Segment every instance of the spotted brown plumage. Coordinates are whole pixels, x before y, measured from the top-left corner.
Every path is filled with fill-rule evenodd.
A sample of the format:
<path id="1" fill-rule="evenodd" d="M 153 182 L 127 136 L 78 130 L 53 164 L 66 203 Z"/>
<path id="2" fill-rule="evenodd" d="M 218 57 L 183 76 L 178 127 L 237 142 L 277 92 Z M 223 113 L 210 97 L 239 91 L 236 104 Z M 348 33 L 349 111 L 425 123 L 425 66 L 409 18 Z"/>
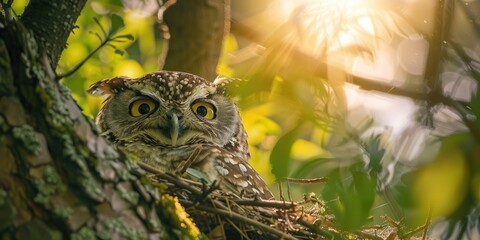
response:
<path id="1" fill-rule="evenodd" d="M 273 196 L 262 179 L 248 162 L 250 155 L 247 142 L 247 137 L 237 107 L 231 100 L 226 90 L 229 85 L 237 83 L 237 79 L 224 78 L 211 82 L 197 76 L 188 73 L 165 71 L 149 73 L 139 78 L 116 77 L 100 81 L 92 85 L 88 91 L 93 95 L 105 97 L 104 103 L 96 119 L 98 125 L 106 138 L 130 156 L 144 162 L 152 165 L 165 172 L 173 172 L 195 178 L 212 182 L 219 181 L 222 189 L 241 196 L 258 197 L 271 200 Z"/>

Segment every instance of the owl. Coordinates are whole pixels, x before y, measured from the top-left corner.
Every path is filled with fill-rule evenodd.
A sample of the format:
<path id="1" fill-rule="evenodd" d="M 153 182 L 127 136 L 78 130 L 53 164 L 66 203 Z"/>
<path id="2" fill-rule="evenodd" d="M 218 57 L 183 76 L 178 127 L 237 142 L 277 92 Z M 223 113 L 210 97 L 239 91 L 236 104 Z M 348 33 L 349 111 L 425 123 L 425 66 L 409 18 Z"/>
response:
<path id="1" fill-rule="evenodd" d="M 242 123 L 237 106 L 233 103 L 227 91 L 227 87 L 240 81 L 236 79 L 222 78 L 217 79 L 212 83 L 202 78 L 188 73 L 168 71 L 161 71 L 148 74 L 138 78 L 116 77 L 100 81 L 92 85 L 88 91 L 91 95 L 104 96 L 104 103 L 96 118 L 97 124 L 106 138 L 126 154 L 166 172 L 171 172 L 212 182 L 221 180 L 221 189 L 239 196 L 258 197 L 264 199 L 272 199 L 273 195 L 268 189 L 264 181 L 248 162 L 250 155 L 247 142 L 247 136 Z"/>

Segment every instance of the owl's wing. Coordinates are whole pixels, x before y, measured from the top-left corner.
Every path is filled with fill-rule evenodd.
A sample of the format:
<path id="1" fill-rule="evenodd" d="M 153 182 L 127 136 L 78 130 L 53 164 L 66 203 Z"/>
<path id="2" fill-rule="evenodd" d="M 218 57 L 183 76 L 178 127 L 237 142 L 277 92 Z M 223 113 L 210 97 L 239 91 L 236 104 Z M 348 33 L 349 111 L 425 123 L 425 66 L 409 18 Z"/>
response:
<path id="1" fill-rule="evenodd" d="M 187 170 L 186 172 L 191 176 L 198 179 L 203 179 L 210 183 L 221 178 L 223 179 L 221 186 L 225 190 L 232 192 L 238 195 L 249 197 L 258 197 L 267 200 L 275 198 L 262 178 L 247 161 L 241 159 L 237 156 L 217 147 L 210 146 L 207 148 L 204 146 L 198 154 L 195 161 L 190 166 L 193 170 Z"/>
<path id="2" fill-rule="evenodd" d="M 217 160 L 216 170 L 223 176 L 224 180 L 224 185 L 228 188 L 238 192 L 242 195 L 249 197 L 259 197 L 265 200 L 275 199 L 273 195 L 262 178 L 253 168 L 248 162 L 239 160 L 235 156 L 231 155 L 230 156 L 226 156 Z"/>

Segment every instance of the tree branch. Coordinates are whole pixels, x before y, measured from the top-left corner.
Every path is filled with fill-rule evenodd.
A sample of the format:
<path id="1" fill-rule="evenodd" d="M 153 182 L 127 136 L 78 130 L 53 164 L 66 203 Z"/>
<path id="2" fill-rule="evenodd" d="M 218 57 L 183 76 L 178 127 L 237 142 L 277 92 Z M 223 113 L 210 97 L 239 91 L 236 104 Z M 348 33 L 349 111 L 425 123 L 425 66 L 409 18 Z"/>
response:
<path id="1" fill-rule="evenodd" d="M 441 72 L 442 67 L 442 63 L 444 59 L 444 55 L 447 43 L 447 37 L 450 27 L 452 14 L 454 5 L 452 0 L 439 0 L 437 4 L 435 11 L 435 23 L 434 29 L 430 37 L 429 46 L 429 50 L 427 59 L 427 63 L 425 73 L 425 79 L 430 91 L 436 91 L 440 96 L 442 93 L 441 83 L 439 83 L 439 76 Z"/>
<path id="2" fill-rule="evenodd" d="M 346 73 L 347 77 L 350 81 L 349 83 L 354 84 L 365 90 L 372 90 L 386 93 L 398 96 L 408 97 L 416 100 L 420 100 L 424 101 L 429 99 L 424 90 L 414 90 L 403 88 L 401 88 L 380 82 L 375 80 L 369 79 Z M 330 70 L 335 67 L 329 66 L 321 60 L 300 51 L 291 45 L 286 48 L 291 49 L 291 59 L 298 65 L 313 68 L 311 69 L 318 77 L 327 78 L 328 73 L 327 69 L 330 68 Z M 232 32 L 241 36 L 253 42 L 259 43 L 263 43 L 265 40 L 261 33 L 246 25 L 238 21 L 232 20 L 231 27 Z M 282 43 L 285 45 L 290 45 L 287 43 Z M 280 38 L 276 41 L 282 41 Z"/>
<path id="3" fill-rule="evenodd" d="M 228 31 L 229 8 L 230 8 L 229 0 L 212 1 L 202 0 L 183 0 L 177 2 L 166 10 L 164 16 L 164 21 L 168 26 L 170 33 L 169 48 L 163 69 L 167 70 L 182 71 L 191 73 L 212 81 L 217 76 L 216 69 L 222 47 L 222 40 Z"/>
<path id="4" fill-rule="evenodd" d="M 46 53 L 53 69 L 55 69 L 62 52 L 66 45 L 67 40 L 75 25 L 75 23 L 87 0 L 31 0 L 24 13 L 21 18 L 22 23 L 33 32 L 41 52 Z"/>

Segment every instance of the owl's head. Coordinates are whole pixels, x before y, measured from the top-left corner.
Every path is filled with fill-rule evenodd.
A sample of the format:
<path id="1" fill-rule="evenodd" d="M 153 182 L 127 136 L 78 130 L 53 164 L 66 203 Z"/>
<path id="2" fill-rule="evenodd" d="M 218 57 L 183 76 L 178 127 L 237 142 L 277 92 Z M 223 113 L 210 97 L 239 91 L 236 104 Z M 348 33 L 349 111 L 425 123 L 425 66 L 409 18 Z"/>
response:
<path id="1" fill-rule="evenodd" d="M 176 147 L 189 144 L 202 143 L 216 144 L 223 147 L 229 145 L 245 145 L 246 138 L 236 105 L 228 98 L 226 88 L 236 79 L 218 79 L 212 83 L 202 78 L 188 73 L 165 71 L 160 71 L 145 75 L 139 78 L 132 79 L 125 77 L 116 77 L 100 81 L 94 84 L 89 88 L 88 92 L 93 95 L 106 97 L 104 103 L 97 117 L 97 123 L 106 136 L 118 143 L 126 143 L 141 142 L 151 146 Z"/>

